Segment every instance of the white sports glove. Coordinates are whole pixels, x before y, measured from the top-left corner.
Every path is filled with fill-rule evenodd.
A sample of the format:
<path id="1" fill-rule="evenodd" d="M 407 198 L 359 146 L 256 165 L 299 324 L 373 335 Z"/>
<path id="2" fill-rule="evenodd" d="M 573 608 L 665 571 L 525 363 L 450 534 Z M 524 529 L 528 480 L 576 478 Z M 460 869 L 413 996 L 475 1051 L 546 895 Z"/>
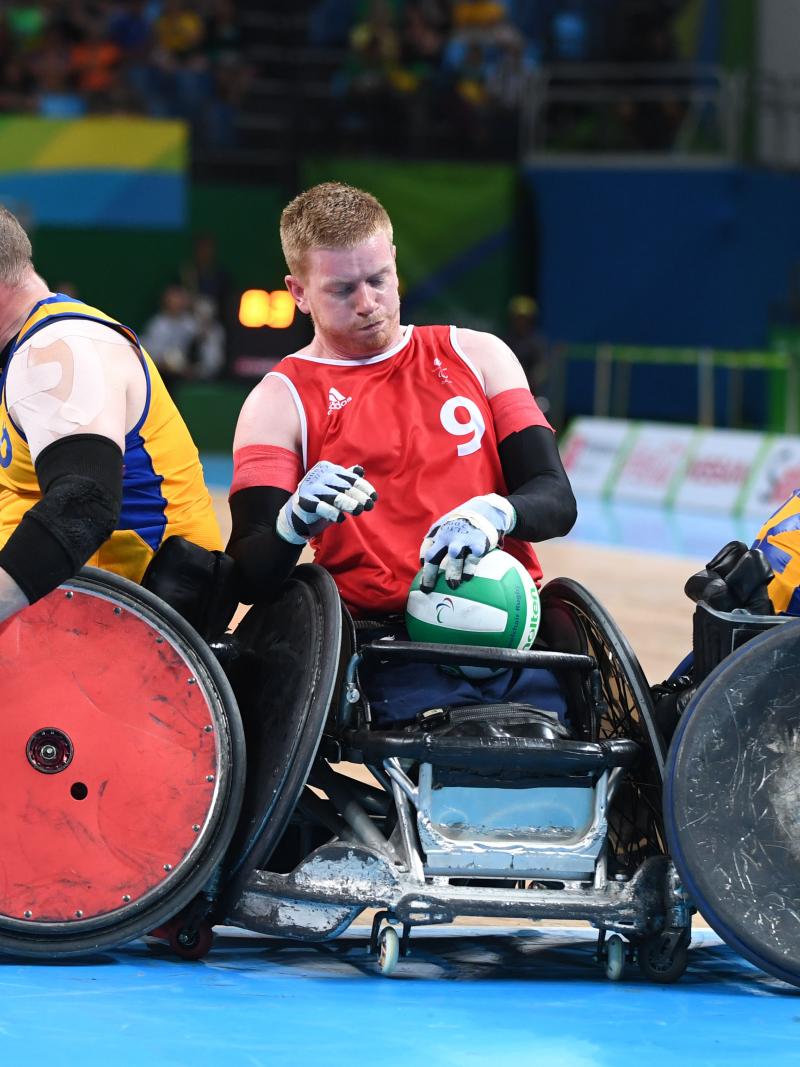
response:
<path id="1" fill-rule="evenodd" d="M 362 477 L 364 470 L 358 465 L 348 468 L 326 461 L 320 461 L 304 475 L 297 489 L 280 511 L 276 523 L 276 531 L 281 538 L 290 543 L 300 545 L 317 535 L 329 524 L 343 522 L 347 514 L 357 515 L 372 509 L 377 498 L 377 493 L 371 484 Z"/>
<path id="2" fill-rule="evenodd" d="M 446 514 L 431 526 L 422 543 L 420 551 L 423 568 L 421 586 L 422 592 L 430 592 L 435 586 L 439 571 L 443 564 L 447 583 L 455 589 L 461 582 L 471 578 L 480 559 L 499 544 L 504 534 L 512 530 L 517 519 L 512 504 L 495 493 L 472 498 Z"/>

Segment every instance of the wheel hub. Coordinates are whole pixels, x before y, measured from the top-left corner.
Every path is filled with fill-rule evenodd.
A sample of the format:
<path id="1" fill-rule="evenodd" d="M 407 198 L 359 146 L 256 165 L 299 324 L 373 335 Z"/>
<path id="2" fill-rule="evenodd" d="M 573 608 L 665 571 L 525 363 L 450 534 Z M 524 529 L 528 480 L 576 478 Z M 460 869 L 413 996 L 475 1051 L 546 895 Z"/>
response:
<path id="1" fill-rule="evenodd" d="M 45 774 L 55 774 L 61 772 L 72 762 L 74 751 L 72 742 L 68 735 L 60 730 L 52 727 L 41 729 L 32 734 L 27 743 L 26 752 L 28 761 L 35 770 Z"/>

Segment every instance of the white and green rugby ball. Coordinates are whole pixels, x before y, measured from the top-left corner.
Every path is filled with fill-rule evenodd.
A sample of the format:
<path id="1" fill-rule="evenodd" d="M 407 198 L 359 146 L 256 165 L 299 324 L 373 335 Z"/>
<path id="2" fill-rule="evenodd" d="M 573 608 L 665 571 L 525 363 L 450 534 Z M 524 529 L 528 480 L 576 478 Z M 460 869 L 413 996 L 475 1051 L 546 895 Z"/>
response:
<path id="1" fill-rule="evenodd" d="M 531 647 L 536 637 L 540 620 L 540 600 L 534 580 L 521 563 L 503 550 L 495 549 L 481 559 L 471 580 L 461 583 L 455 590 L 449 587 L 441 570 L 433 592 L 423 593 L 420 588 L 421 570 L 412 582 L 405 613 L 406 628 L 411 640 L 434 643 L 476 645 L 525 650 Z M 461 672 L 476 677 L 477 671 L 461 667 Z M 479 668 L 480 674 L 491 673 Z"/>

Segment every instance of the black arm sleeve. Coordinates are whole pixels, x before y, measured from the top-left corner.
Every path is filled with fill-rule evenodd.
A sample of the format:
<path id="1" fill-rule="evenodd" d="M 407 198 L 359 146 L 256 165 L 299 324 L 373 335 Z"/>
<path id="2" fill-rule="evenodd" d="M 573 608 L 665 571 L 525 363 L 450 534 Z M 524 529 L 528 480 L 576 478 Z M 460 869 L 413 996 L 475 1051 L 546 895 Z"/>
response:
<path id="1" fill-rule="evenodd" d="M 287 490 L 271 486 L 259 486 L 241 489 L 229 498 L 233 529 L 225 552 L 237 562 L 237 592 L 240 602 L 250 604 L 267 598 L 273 594 L 295 567 L 303 546 L 291 545 L 278 536 L 275 526 L 279 511 L 291 495 Z"/>
<path id="2" fill-rule="evenodd" d="M 0 552 L 0 565 L 18 585 L 31 603 L 36 601 L 73 576 L 111 535 L 119 519 L 122 494 L 122 454 L 120 448 L 107 437 L 91 434 L 74 434 L 55 441 L 41 452 L 36 462 L 36 471 L 43 496 L 23 517 L 19 525 Z"/>
<path id="3" fill-rule="evenodd" d="M 532 426 L 511 434 L 499 443 L 499 453 L 504 476 L 509 490 L 508 499 L 515 509 L 517 516 L 516 524 L 510 536 L 527 541 L 539 542 L 550 538 L 567 534 L 574 524 L 577 516 L 576 502 L 559 454 L 554 433 L 548 427 Z"/>

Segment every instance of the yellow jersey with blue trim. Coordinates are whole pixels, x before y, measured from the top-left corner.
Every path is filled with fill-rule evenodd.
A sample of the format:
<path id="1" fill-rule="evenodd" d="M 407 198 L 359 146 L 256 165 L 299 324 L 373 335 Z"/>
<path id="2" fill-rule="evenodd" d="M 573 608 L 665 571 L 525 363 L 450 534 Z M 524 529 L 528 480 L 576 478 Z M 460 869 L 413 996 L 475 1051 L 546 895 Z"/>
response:
<path id="1" fill-rule="evenodd" d="M 762 549 L 775 575 L 768 586 L 768 593 L 777 613 L 800 615 L 800 490 L 795 490 L 761 528 L 752 547 Z"/>
<path id="2" fill-rule="evenodd" d="M 35 305 L 16 337 L 11 342 L 0 382 L 0 548 L 4 545 L 26 512 L 41 499 L 41 491 L 26 438 L 8 410 L 5 385 L 7 372 L 17 350 L 42 328 L 63 319 L 81 319 L 105 324 L 128 339 L 138 354 L 146 381 L 146 400 L 139 420 L 125 436 L 121 514 L 115 531 L 87 563 L 139 582 L 153 555 L 168 536 L 178 535 L 212 551 L 222 549 L 221 536 L 196 447 L 150 356 L 140 344 L 134 331 L 97 309 L 62 294 L 52 294 Z"/>

